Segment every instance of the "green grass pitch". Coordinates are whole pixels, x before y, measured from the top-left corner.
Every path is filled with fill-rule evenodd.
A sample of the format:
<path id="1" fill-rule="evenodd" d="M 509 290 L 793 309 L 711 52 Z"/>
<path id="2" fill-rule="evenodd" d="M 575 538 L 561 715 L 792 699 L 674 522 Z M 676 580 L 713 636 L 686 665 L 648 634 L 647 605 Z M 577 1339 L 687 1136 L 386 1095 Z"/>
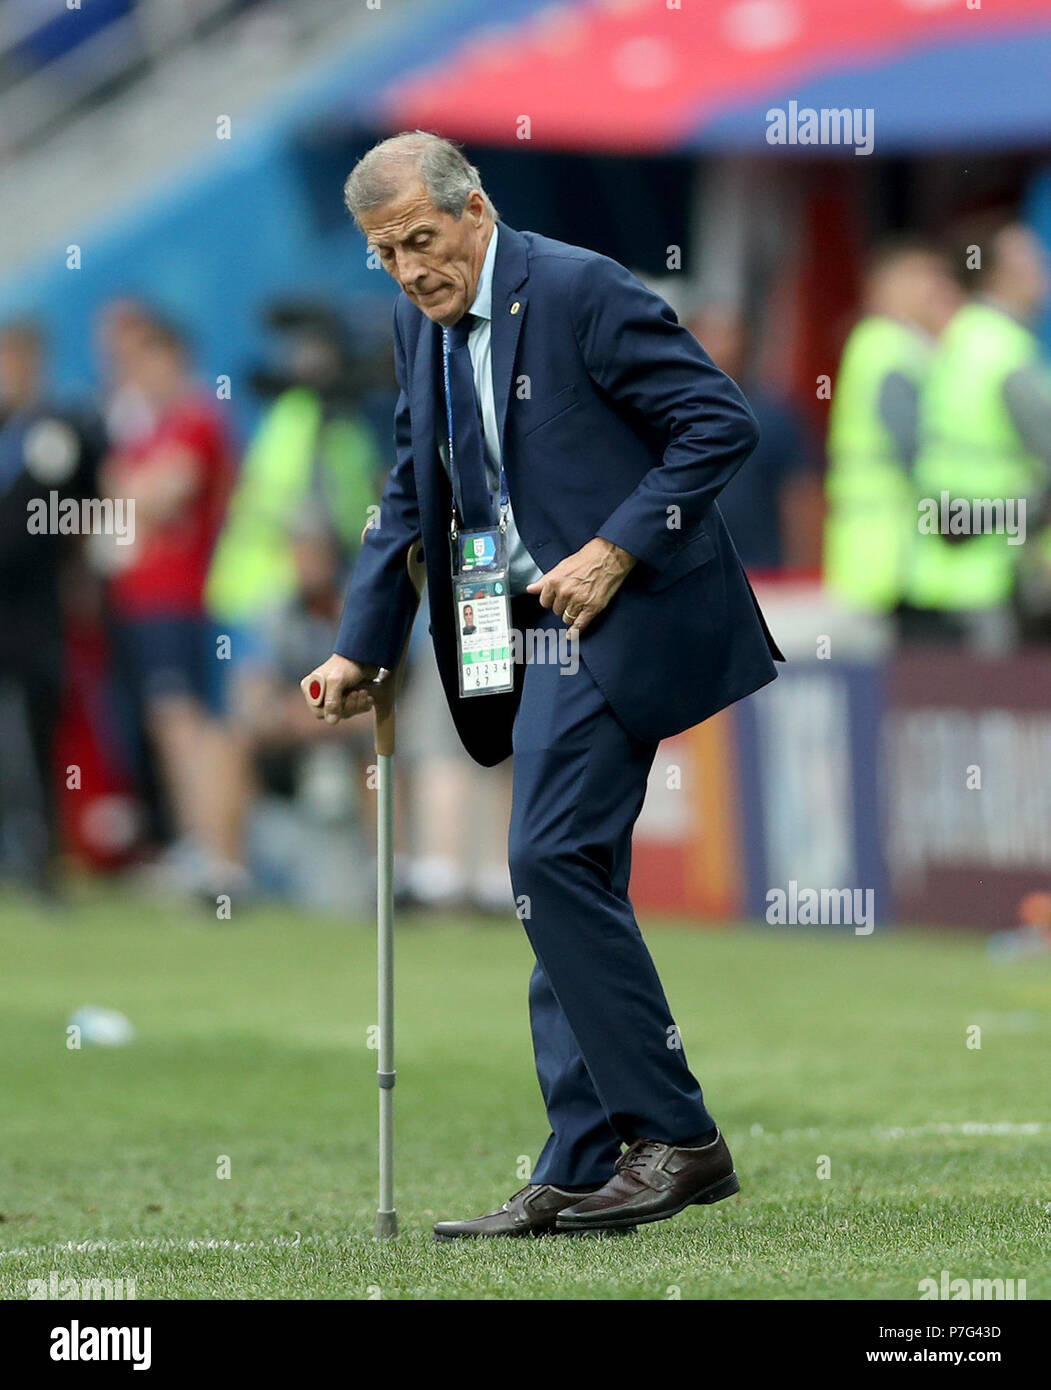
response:
<path id="1" fill-rule="evenodd" d="M 879 933 L 872 938 L 788 927 L 713 931 L 644 923 L 690 1058 L 737 1159 L 741 1196 L 622 1237 L 437 1244 L 429 1232 L 434 1219 L 490 1210 L 523 1184 L 522 1166 L 547 1136 L 527 1028 L 528 945 L 516 922 L 466 927 L 447 921 L 414 920 L 398 926 L 397 1200 L 402 1233 L 395 1242 L 374 1243 L 376 1089 L 367 1033 L 374 1020 L 374 940 L 370 924 L 235 906 L 230 924 L 98 890 L 80 893 L 75 909 L 46 918 L 6 897 L 0 903 L 0 1296 L 25 1299 L 30 1279 L 134 1279 L 137 1298 L 546 1299 L 918 1298 L 918 1281 L 931 1276 L 1025 1278 L 1030 1300 L 1051 1294 L 1047 1255 L 1051 1230 L 1050 963 L 988 964 L 980 940 L 947 934 Z M 68 1016 L 84 1003 L 123 1010 L 138 1031 L 129 1047 L 67 1049 Z M 966 1045 L 973 1025 L 980 1027 L 980 1049 Z"/>

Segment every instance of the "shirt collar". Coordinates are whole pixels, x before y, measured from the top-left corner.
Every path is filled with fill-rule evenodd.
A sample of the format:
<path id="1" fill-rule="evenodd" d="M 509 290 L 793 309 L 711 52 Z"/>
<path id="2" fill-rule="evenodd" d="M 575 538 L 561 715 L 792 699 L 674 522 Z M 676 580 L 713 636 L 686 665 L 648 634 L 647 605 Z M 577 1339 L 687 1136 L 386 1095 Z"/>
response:
<path id="1" fill-rule="evenodd" d="M 498 227 L 495 222 L 485 255 L 475 298 L 469 310 L 470 315 L 487 320 L 491 320 L 492 290 L 498 232 Z"/>

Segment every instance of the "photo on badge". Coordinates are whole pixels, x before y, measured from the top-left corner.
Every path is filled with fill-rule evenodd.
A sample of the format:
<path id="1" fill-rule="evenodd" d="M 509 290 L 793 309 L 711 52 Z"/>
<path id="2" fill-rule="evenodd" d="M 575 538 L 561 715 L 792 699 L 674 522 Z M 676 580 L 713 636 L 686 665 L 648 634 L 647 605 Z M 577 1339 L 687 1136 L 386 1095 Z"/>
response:
<path id="1" fill-rule="evenodd" d="M 506 692 L 514 689 L 514 671 L 511 652 L 510 607 L 506 570 L 483 576 L 467 576 L 454 581 L 454 602 L 461 697 Z"/>

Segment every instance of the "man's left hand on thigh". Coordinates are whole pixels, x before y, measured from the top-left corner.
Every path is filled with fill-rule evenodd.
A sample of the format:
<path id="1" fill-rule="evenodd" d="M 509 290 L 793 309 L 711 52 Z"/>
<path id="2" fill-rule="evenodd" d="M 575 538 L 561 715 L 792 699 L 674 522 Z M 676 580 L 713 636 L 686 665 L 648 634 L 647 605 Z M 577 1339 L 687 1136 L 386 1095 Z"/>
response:
<path id="1" fill-rule="evenodd" d="M 538 580 L 528 586 L 528 592 L 538 595 L 543 607 L 552 609 L 574 630 L 581 632 L 606 608 L 635 564 L 636 557 L 605 539 L 596 537 L 577 552 L 567 557 Z"/>

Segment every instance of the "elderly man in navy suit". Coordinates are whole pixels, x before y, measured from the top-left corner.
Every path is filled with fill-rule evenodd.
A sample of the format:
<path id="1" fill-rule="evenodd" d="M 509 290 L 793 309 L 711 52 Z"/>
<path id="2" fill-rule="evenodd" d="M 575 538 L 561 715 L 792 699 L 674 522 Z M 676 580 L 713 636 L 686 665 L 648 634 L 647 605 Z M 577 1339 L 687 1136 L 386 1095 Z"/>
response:
<path id="1" fill-rule="evenodd" d="M 715 502 L 719 491 L 755 449 L 758 428 L 741 391 L 713 363 L 665 303 L 611 258 L 502 223 L 475 170 L 455 144 L 415 131 L 383 140 L 358 161 L 346 184 L 346 204 L 375 254 L 401 287 L 393 318 L 399 395 L 395 416 L 397 459 L 354 572 L 334 655 L 302 682 L 324 691 L 316 716 L 332 723 L 372 707 L 373 682 L 396 667 L 416 609 L 405 553 L 422 537 L 433 642 L 445 691 L 462 743 L 483 766 L 514 755 L 509 860 L 516 903 L 537 960 L 528 991 L 535 1060 L 551 1130 L 527 1186 L 489 1215 L 435 1225 L 442 1239 L 627 1229 L 732 1195 L 739 1187 L 730 1154 L 689 1068 L 661 984 L 628 899 L 631 837 L 659 740 L 687 729 L 773 680 L 779 658 Z M 464 693 L 465 655 L 454 591 L 460 567 L 449 534 L 495 535 L 500 530 L 511 632 L 563 638 L 537 642 L 502 687 Z M 564 661 L 567 634 L 580 660 Z"/>

